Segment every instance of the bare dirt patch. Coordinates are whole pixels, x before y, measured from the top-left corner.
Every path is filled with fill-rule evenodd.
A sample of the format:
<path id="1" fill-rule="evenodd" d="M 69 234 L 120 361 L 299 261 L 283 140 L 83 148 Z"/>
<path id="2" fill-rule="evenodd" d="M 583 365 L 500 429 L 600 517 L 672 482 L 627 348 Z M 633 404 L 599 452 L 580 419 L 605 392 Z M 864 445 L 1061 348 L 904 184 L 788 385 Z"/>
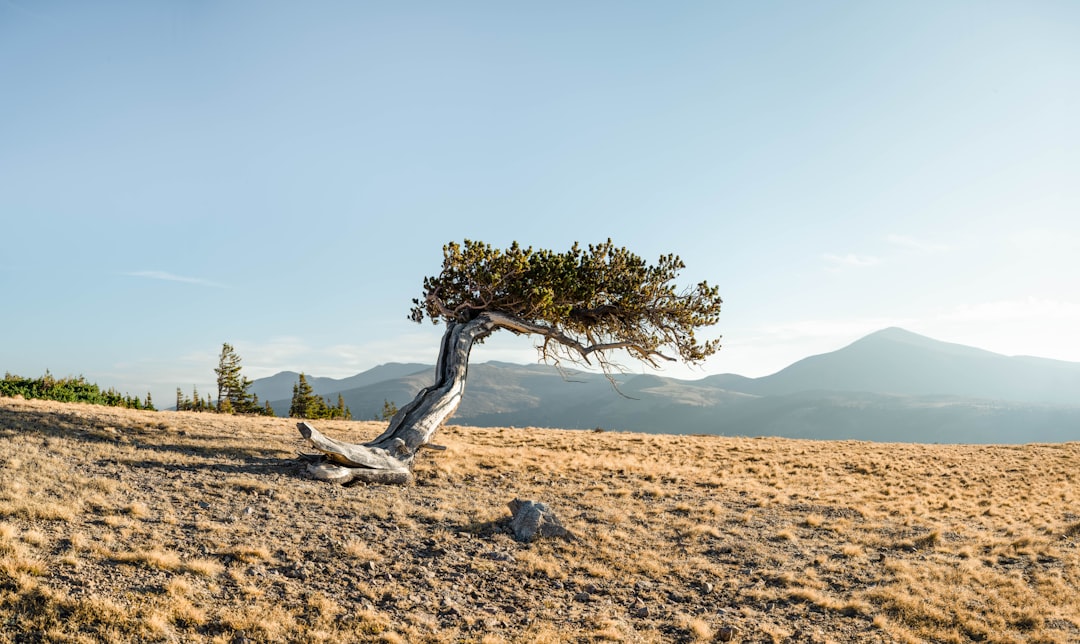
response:
<path id="1" fill-rule="evenodd" d="M 263 642 L 711 642 L 1080 642 L 1080 445 L 942 446 L 676 436 L 527 429 L 443 428 L 436 438 L 446 452 L 422 452 L 413 487 L 336 486 L 305 479 L 295 454 L 306 450 L 292 420 L 125 410 L 0 398 L 0 642 Z M 546 502 L 578 538 L 522 544 L 510 538 L 508 501 L 516 497 Z M 377 423 L 319 422 L 327 434 L 359 443 L 382 430 Z"/>

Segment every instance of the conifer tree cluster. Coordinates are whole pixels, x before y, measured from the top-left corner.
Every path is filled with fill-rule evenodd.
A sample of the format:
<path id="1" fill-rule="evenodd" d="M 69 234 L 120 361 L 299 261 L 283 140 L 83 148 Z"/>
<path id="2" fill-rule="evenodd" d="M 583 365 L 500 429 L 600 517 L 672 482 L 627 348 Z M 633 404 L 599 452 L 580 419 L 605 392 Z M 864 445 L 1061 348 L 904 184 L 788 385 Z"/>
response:
<path id="1" fill-rule="evenodd" d="M 343 397 L 339 392 L 336 406 L 332 406 L 329 401 L 314 393 L 313 389 L 307 381 L 305 374 L 301 372 L 297 382 L 293 387 L 293 393 L 288 417 L 308 419 L 335 419 L 352 420 L 351 410 L 344 403 Z"/>
<path id="2" fill-rule="evenodd" d="M 376 418 L 376 420 L 389 421 L 398 413 L 399 409 L 395 403 L 384 398 L 384 403 L 382 411 Z"/>
<path id="3" fill-rule="evenodd" d="M 218 413 L 262 415 L 273 416 L 274 412 L 268 400 L 261 406 L 257 395 L 247 392 L 253 382 L 242 375 L 241 358 L 229 343 L 223 343 L 218 366 L 214 370 L 217 377 L 218 398 L 214 403 L 209 393 L 203 399 L 194 386 L 191 398 L 185 396 L 180 388 L 177 389 L 176 410 L 181 411 L 214 412 Z"/>
<path id="4" fill-rule="evenodd" d="M 177 387 L 177 394 L 176 407 L 177 411 L 213 412 L 217 410 L 213 402 L 210 394 L 206 394 L 205 398 L 201 397 L 198 391 L 197 386 L 193 386 L 192 394 L 190 398 L 186 397 L 182 392 L 181 388 Z"/>
<path id="5" fill-rule="evenodd" d="M 83 376 L 74 377 L 56 378 L 47 370 L 44 376 L 32 379 L 6 373 L 0 384 L 0 396 L 13 397 L 17 395 L 27 399 L 39 399 L 63 402 L 77 402 L 144 410 L 156 411 L 149 392 L 144 402 L 138 397 L 120 393 L 112 388 L 103 391 L 97 384 L 87 382 Z"/>

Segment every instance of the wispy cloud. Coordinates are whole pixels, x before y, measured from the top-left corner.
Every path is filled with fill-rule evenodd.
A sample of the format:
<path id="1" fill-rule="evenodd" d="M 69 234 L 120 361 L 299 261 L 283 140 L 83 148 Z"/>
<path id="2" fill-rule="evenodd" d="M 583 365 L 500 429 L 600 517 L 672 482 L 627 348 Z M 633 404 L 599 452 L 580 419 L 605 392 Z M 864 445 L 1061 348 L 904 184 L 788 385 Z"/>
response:
<path id="1" fill-rule="evenodd" d="M 1037 227 L 1010 232 L 1008 239 L 1011 245 L 1024 251 L 1042 253 L 1062 253 L 1066 252 L 1073 253 L 1080 249 L 1080 234 L 1076 234 L 1069 230 L 1058 228 Z"/>
<path id="2" fill-rule="evenodd" d="M 1080 345 L 1075 342 L 1075 330 L 1080 324 L 1080 301 L 1063 298 L 1024 298 L 966 303 L 941 312 L 934 318 L 927 318 L 925 333 L 939 339 L 975 346 L 1007 355 L 1031 355 L 1080 362 Z"/>
<path id="3" fill-rule="evenodd" d="M 192 284 L 217 288 L 227 288 L 225 285 L 205 279 L 192 277 L 182 276 L 163 271 L 134 271 L 125 273 L 125 275 L 142 278 Z"/>
<path id="4" fill-rule="evenodd" d="M 951 248 L 946 244 L 935 241 L 922 239 L 907 235 L 893 234 L 888 234 L 885 240 L 890 244 L 899 247 L 903 249 L 923 253 L 934 253 L 947 251 Z"/>
<path id="5" fill-rule="evenodd" d="M 962 305 L 940 315 L 941 319 L 969 323 L 983 323 L 1013 320 L 1059 321 L 1071 324 L 1080 323 L 1080 303 L 1064 300 L 1029 297 L 1021 299 L 989 301 Z"/>
<path id="6" fill-rule="evenodd" d="M 827 262 L 829 270 L 835 271 L 866 268 L 893 261 L 898 253 L 894 252 L 881 255 L 874 255 L 851 253 L 844 254 L 826 253 L 821 256 Z M 913 236 L 892 233 L 885 237 L 885 242 L 895 249 L 922 254 L 946 252 L 951 249 L 948 245 L 937 241 L 919 238 Z"/>
<path id="7" fill-rule="evenodd" d="M 851 254 L 839 255 L 828 253 L 823 255 L 823 259 L 834 269 L 845 268 L 857 268 L 873 266 L 880 263 L 881 259 L 875 256 Z"/>

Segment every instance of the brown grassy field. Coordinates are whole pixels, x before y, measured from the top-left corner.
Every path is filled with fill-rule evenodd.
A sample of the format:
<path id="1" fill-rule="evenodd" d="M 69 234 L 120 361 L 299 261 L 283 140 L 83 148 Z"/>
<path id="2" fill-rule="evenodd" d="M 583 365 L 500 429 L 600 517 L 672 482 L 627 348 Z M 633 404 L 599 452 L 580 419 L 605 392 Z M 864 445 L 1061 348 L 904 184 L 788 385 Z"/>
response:
<path id="1" fill-rule="evenodd" d="M 291 420 L 128 410 L 0 398 L 0 642 L 713 642 L 1080 642 L 1080 444 L 1011 446 L 941 446 L 679 436 L 524 429 L 443 428 L 435 437 L 447 450 L 420 454 L 416 484 L 408 487 L 343 487 L 307 480 L 295 456 L 306 450 Z M 507 502 L 516 497 L 546 502 L 578 539 L 519 544 L 509 536 Z M 318 422 L 328 435 L 360 442 L 380 431 L 377 423 Z"/>

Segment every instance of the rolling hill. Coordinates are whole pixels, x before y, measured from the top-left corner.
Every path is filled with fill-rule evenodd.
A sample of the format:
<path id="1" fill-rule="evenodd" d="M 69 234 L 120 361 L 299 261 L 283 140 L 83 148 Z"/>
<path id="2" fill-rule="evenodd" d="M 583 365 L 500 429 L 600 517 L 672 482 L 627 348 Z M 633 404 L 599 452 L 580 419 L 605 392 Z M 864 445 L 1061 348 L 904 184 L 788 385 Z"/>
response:
<path id="1" fill-rule="evenodd" d="M 755 379 L 728 375 L 705 378 L 718 386 L 761 395 L 793 394 L 812 390 L 853 391 L 901 395 L 948 395 L 1031 403 L 1063 404 L 1070 405 L 1080 403 L 1080 364 L 1032 357 L 1010 357 L 971 347 L 938 341 L 898 328 L 889 328 L 869 335 L 837 351 L 803 359 L 772 375 Z"/>
<path id="2" fill-rule="evenodd" d="M 316 393 L 325 394 L 359 388 L 385 381 L 394 379 L 433 368 L 420 364 L 387 363 L 353 376 L 340 379 L 304 375 Z M 288 400 L 292 397 L 292 388 L 298 381 L 299 373 L 291 371 L 284 371 L 272 376 L 254 381 L 250 391 L 257 394 L 260 399 L 273 401 Z M 288 410 L 288 403 L 284 409 Z"/>
<path id="3" fill-rule="evenodd" d="M 971 347 L 938 341 L 897 328 L 889 328 L 869 335 L 836 351 L 803 359 L 774 374 L 756 379 L 727 373 L 689 382 L 655 375 L 630 375 L 617 378 L 617 390 L 602 374 L 560 370 L 550 366 L 491 362 L 471 365 L 467 392 L 452 422 L 469 425 L 628 430 L 661 433 L 949 443 L 1017 443 L 1080 440 L 1080 363 L 1006 356 Z M 357 418 L 374 418 L 386 402 L 405 403 L 421 388 L 432 383 L 433 366 L 390 364 L 341 380 L 309 378 L 315 392 L 335 400 L 339 392 Z M 252 390 L 284 414 L 290 398 L 267 394 L 290 390 L 297 376 L 288 372 L 254 382 Z"/>

